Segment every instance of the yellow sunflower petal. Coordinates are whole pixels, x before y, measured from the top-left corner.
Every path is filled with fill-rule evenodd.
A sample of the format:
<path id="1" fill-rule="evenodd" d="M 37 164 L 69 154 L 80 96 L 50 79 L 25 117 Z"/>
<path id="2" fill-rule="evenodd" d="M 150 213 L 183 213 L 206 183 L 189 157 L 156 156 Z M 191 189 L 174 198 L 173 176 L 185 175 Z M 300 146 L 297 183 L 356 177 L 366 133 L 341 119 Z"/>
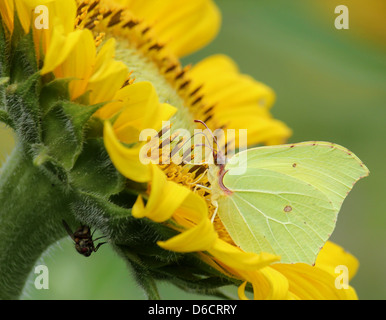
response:
<path id="1" fill-rule="evenodd" d="M 238 270 L 233 272 L 240 277 L 245 280 L 238 288 L 238 294 L 240 299 L 245 300 L 249 300 L 245 293 L 247 284 L 250 283 L 252 284 L 253 292 L 253 298 L 256 300 L 264 300 L 268 296 L 271 289 L 269 281 L 266 278 L 259 270 L 252 270 L 248 271 L 244 270 Z"/>
<path id="2" fill-rule="evenodd" d="M 19 20 L 23 28 L 25 33 L 29 33 L 30 29 L 31 22 L 33 15 L 34 10 L 37 6 L 41 5 L 45 5 L 51 2 L 56 1 L 54 0 L 16 0 L 15 2 Z"/>
<path id="3" fill-rule="evenodd" d="M 82 39 L 83 33 L 88 32 L 85 30 L 77 30 L 71 33 L 67 37 L 64 33 L 64 30 L 62 26 L 58 26 L 53 30 L 52 41 L 46 53 L 44 61 L 44 65 L 41 71 L 41 74 L 45 74 L 53 71 L 66 59 L 67 59 L 72 52 L 75 46 L 80 45 Z M 61 76 L 64 77 L 63 73 Z"/>
<path id="4" fill-rule="evenodd" d="M 338 289 L 335 285 L 336 275 L 333 275 L 315 266 L 313 267 L 306 264 L 296 263 L 298 264 L 277 264 L 270 266 L 279 272 L 288 279 L 290 291 L 292 292 L 301 299 L 330 300 L 334 300 L 357 299 L 356 294 L 354 289 L 350 287 L 347 289 Z"/>
<path id="5" fill-rule="evenodd" d="M 166 241 L 162 241 L 158 242 L 158 245 L 165 249 L 180 252 L 186 252 L 205 251 L 211 248 L 217 240 L 218 236 L 214 229 L 213 225 L 208 217 L 208 211 L 206 203 L 201 197 L 191 191 L 175 213 L 176 220 L 182 225 L 188 228 L 187 230 L 172 238 Z M 184 217 L 185 221 L 181 218 Z"/>
<path id="6" fill-rule="evenodd" d="M 209 219 L 208 220 L 204 220 L 196 226 L 188 230 L 182 232 L 178 235 L 166 241 L 159 241 L 158 245 L 164 249 L 173 251 L 178 252 L 189 252 L 204 251 L 211 247 L 211 246 L 216 239 L 217 235 L 212 226 Z"/>
<path id="7" fill-rule="evenodd" d="M 157 118 L 159 103 L 158 95 L 153 85 L 150 82 L 144 81 L 143 82 L 135 83 L 128 86 L 126 93 L 128 98 L 125 104 L 125 107 L 119 117 L 114 124 L 114 129 L 118 137 L 123 141 L 128 142 L 123 133 L 127 127 L 135 127 L 140 131 L 143 129 L 152 128 L 151 124 L 151 120 L 153 117 Z M 138 135 L 135 139 L 138 140 Z"/>
<path id="8" fill-rule="evenodd" d="M 121 174 L 131 180 L 139 182 L 147 182 L 151 180 L 151 170 L 149 166 L 145 165 L 140 162 L 139 157 L 140 147 L 128 148 L 122 145 L 118 140 L 111 125 L 109 121 L 105 121 L 104 128 L 104 141 L 106 149 L 114 165 Z"/>
<path id="9" fill-rule="evenodd" d="M 200 92 L 203 94 L 208 104 L 214 106 L 213 111 L 217 121 L 226 125 L 228 129 L 236 129 L 236 147 L 239 141 L 238 129 L 248 129 L 248 145 L 254 145 L 259 143 L 270 144 L 282 143 L 291 135 L 291 131 L 284 123 L 273 118 L 269 111 L 276 98 L 272 89 L 246 75 L 240 74 L 238 67 L 229 57 L 222 55 L 215 55 L 205 59 L 197 64 L 188 72 L 193 81 L 193 87 L 203 86 Z"/>
<path id="10" fill-rule="evenodd" d="M 128 102 L 132 90 L 131 86 L 125 86 L 116 92 L 114 98 L 113 96 L 112 102 L 107 103 L 96 112 L 95 115 L 96 116 L 103 120 L 106 120 L 111 118 L 119 112 L 122 111 L 125 106 Z"/>
<path id="11" fill-rule="evenodd" d="M 51 42 L 46 54 L 44 62 L 44 66 L 40 73 L 44 74 L 53 71 L 57 78 L 71 78 L 80 79 L 71 81 L 69 88 L 71 98 L 74 99 L 85 93 L 90 76 L 91 77 L 96 58 L 96 48 L 93 36 L 91 31 L 87 29 L 81 30 L 77 30 L 66 35 L 64 32 L 63 26 L 58 25 L 53 32 Z"/>
<path id="12" fill-rule="evenodd" d="M 108 109 L 112 107 L 115 111 L 119 106 L 124 106 L 123 111 L 115 122 L 114 127 L 117 136 L 122 142 L 131 143 L 138 141 L 140 131 L 147 129 L 152 129 L 159 131 L 162 126 L 162 122 L 167 120 L 178 110 L 166 103 L 160 104 L 158 96 L 154 87 L 150 82 L 144 81 L 130 85 L 124 90 L 121 102 L 115 102 L 111 105 L 107 105 L 100 111 L 104 116 L 109 113 Z"/>
<path id="13" fill-rule="evenodd" d="M 4 1 L 0 1 L 0 11 L 1 17 L 4 23 L 11 34 L 13 33 L 14 25 L 14 0 L 2 0 Z"/>
<path id="14" fill-rule="evenodd" d="M 80 96 L 86 92 L 87 85 L 90 78 L 93 72 L 93 67 L 95 63 L 96 57 L 96 48 L 93 35 L 91 31 L 87 29 L 82 30 L 80 37 L 80 44 L 73 47 L 71 54 L 67 58 L 61 65 L 60 67 L 63 77 L 68 78 L 72 77 L 80 80 L 75 80 L 71 81 L 69 88 L 71 96 L 71 99 L 75 99 Z"/>
<path id="15" fill-rule="evenodd" d="M 128 70 L 126 66 L 123 62 L 114 60 L 115 52 L 115 46 L 116 42 L 114 38 L 110 38 L 103 46 L 97 56 L 94 68 L 94 72 L 90 79 L 86 90 L 90 90 L 90 104 L 95 104 L 101 102 L 112 100 L 115 94 L 120 88 L 122 86 L 128 75 Z"/>
<path id="16" fill-rule="evenodd" d="M 74 22 L 76 15 L 77 9 L 77 5 L 75 0 L 55 0 L 48 5 L 49 11 L 54 18 L 52 21 L 53 26 L 58 24 L 58 20 L 62 24 L 64 28 L 64 32 L 67 34 L 74 31 Z"/>
<path id="17" fill-rule="evenodd" d="M 272 89 L 264 84 L 255 80 L 251 77 L 240 73 L 238 67 L 232 59 L 224 55 L 219 54 L 208 57 L 201 61 L 190 70 L 190 74 L 197 85 L 201 82 L 205 83 L 204 89 L 209 104 L 218 104 L 221 109 L 230 108 L 250 103 L 254 103 L 256 108 L 269 109 L 273 104 L 275 99 L 275 95 Z"/>
<path id="18" fill-rule="evenodd" d="M 25 33 L 28 33 L 30 28 L 31 21 L 32 15 L 32 7 L 23 0 L 20 0 L 15 3 L 18 16 Z"/>
<path id="19" fill-rule="evenodd" d="M 179 208 L 191 191 L 187 188 L 177 184 L 171 181 L 167 181 L 165 174 L 155 165 L 151 165 L 152 176 L 151 179 L 151 191 L 146 206 L 137 205 L 132 208 L 132 215 L 137 218 L 146 217 L 156 222 L 163 222 L 171 218 L 174 212 Z"/>
<path id="20" fill-rule="evenodd" d="M 229 129 L 247 129 L 247 141 L 249 146 L 259 144 L 264 144 L 268 145 L 281 144 L 285 142 L 292 132 L 282 121 L 272 118 L 268 113 L 268 111 L 262 110 L 266 115 L 264 115 L 260 112 L 252 113 L 246 113 L 242 108 L 238 109 L 236 108 L 223 114 L 219 110 L 216 117 L 222 122 L 227 124 Z M 237 145 L 239 141 L 239 130 L 235 130 L 235 140 Z"/>
<path id="21" fill-rule="evenodd" d="M 37 58 L 38 62 L 41 56 L 41 55 L 46 53 L 50 45 L 53 32 L 60 25 L 61 32 L 64 36 L 74 31 L 74 20 L 76 16 L 77 6 L 75 0 L 55 0 L 46 4 L 48 9 L 49 15 L 49 20 L 48 18 L 49 25 L 49 29 L 39 29 L 33 28 L 33 34 Z"/>
<path id="22" fill-rule="evenodd" d="M 243 251 L 237 247 L 226 242 L 220 239 L 217 239 L 212 248 L 207 251 L 218 260 L 229 267 L 234 268 L 240 270 L 254 270 L 262 268 L 280 260 L 280 257 L 264 252 L 259 254 L 247 252 Z"/>
<path id="23" fill-rule="evenodd" d="M 161 103 L 158 111 L 159 113 L 159 119 L 163 120 L 164 121 L 168 120 L 177 112 L 177 108 L 167 103 Z M 151 127 L 157 130 L 161 129 L 160 123 L 158 119 L 154 119 L 154 117 L 152 120 Z"/>
<path id="24" fill-rule="evenodd" d="M 259 270 L 266 278 L 270 284 L 270 288 L 271 288 L 268 295 L 265 299 L 270 300 L 281 300 L 288 299 L 290 295 L 289 294 L 289 284 L 287 278 L 284 276 L 279 272 L 269 267 Z"/>
<path id="25" fill-rule="evenodd" d="M 255 300 L 279 300 L 296 299 L 296 296 L 292 294 L 289 290 L 289 286 L 288 281 L 284 276 L 275 270 L 269 267 L 265 267 L 255 271 L 251 271 L 239 270 L 239 274 L 246 280 L 239 288 L 238 292 L 240 299 L 248 299 L 245 294 L 246 282 L 251 282 L 253 289 L 253 295 Z"/>
<path id="26" fill-rule="evenodd" d="M 211 41 L 218 33 L 221 21 L 221 16 L 219 10 L 212 0 L 179 1 L 173 0 L 144 0 L 140 1 L 132 0 L 121 0 L 120 2 L 127 5 L 128 9 L 138 17 L 144 20 L 153 27 L 153 29 L 161 43 L 167 43 L 170 50 L 175 54 L 180 57 L 191 53 L 201 48 Z"/>
<path id="27" fill-rule="evenodd" d="M 244 281 L 238 288 L 238 295 L 240 300 L 249 300 L 247 296 L 245 294 L 245 290 L 247 282 L 248 281 Z"/>
<path id="28" fill-rule="evenodd" d="M 316 262 L 316 266 L 326 271 L 335 276 L 338 274 L 335 271 L 336 267 L 342 265 L 347 267 L 349 272 L 349 279 L 351 280 L 357 272 L 359 265 L 359 261 L 352 255 L 346 251 L 338 245 L 328 240 L 318 255 Z"/>

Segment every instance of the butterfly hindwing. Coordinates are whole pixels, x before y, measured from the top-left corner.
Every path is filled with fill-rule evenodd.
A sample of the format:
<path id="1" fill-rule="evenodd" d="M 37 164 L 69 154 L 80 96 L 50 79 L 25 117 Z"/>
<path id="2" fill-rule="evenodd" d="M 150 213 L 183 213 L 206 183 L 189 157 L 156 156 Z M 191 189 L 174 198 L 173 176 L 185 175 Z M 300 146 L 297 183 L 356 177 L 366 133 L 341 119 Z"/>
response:
<path id="1" fill-rule="evenodd" d="M 283 263 L 292 263 L 301 262 L 313 264 L 320 249 L 328 239 L 335 227 L 337 216 L 343 201 L 356 181 L 368 174 L 368 170 L 358 158 L 345 148 L 337 145 L 325 142 L 306 142 L 297 144 L 255 148 L 244 151 L 248 154 L 237 154 L 233 157 L 240 157 L 240 164 L 233 160 L 224 167 L 227 172 L 223 178 L 224 186 L 233 192 L 218 199 L 218 215 L 234 242 L 244 250 L 258 253 L 262 251 L 280 255 Z M 246 172 L 240 175 L 232 175 L 232 170 L 236 170 L 241 164 L 246 166 Z M 243 158 L 246 163 L 242 164 Z"/>

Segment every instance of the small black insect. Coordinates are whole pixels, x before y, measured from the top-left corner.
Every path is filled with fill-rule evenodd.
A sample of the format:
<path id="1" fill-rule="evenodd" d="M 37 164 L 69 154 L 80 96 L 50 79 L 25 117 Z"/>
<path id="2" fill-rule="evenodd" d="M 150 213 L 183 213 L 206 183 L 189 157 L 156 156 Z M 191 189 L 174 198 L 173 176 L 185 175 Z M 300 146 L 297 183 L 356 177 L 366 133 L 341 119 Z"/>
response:
<path id="1" fill-rule="evenodd" d="M 62 220 L 64 227 L 69 235 L 75 243 L 75 249 L 81 254 L 86 257 L 90 256 L 92 252 L 97 252 L 101 245 L 105 244 L 106 242 L 99 243 L 95 248 L 94 241 L 98 240 L 105 237 L 105 236 L 100 237 L 94 240 L 92 238 L 94 231 L 91 235 L 90 227 L 83 225 L 78 228 L 74 233 L 66 222 Z"/>

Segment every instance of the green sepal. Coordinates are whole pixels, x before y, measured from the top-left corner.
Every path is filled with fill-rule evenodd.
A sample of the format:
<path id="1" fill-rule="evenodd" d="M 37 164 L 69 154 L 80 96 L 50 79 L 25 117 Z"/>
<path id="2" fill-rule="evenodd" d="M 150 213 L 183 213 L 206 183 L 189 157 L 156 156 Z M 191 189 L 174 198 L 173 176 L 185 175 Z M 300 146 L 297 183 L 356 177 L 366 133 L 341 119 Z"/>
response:
<path id="1" fill-rule="evenodd" d="M 40 82 L 40 77 L 39 73 L 35 73 L 23 82 L 10 84 L 5 90 L 6 110 L 12 122 L 17 135 L 21 141 L 29 144 L 41 142 L 41 127 L 40 123 L 41 115 L 39 104 L 39 97 L 41 85 Z"/>
<path id="2" fill-rule="evenodd" d="M 82 151 L 73 168 L 69 174 L 72 186 L 79 190 L 92 193 L 106 199 L 112 195 L 117 194 L 123 190 L 125 182 L 125 178 L 115 169 L 104 147 L 103 138 L 97 139 L 88 139 L 84 144 Z"/>
<path id="3" fill-rule="evenodd" d="M 132 271 L 137 282 L 142 288 L 145 292 L 147 296 L 148 300 L 161 300 L 161 298 L 159 294 L 156 282 L 149 272 L 147 272 L 147 270 L 140 267 L 136 264 L 132 264 L 131 267 L 132 267 Z"/>
<path id="4" fill-rule="evenodd" d="M 147 257 L 140 254 L 133 255 L 131 251 L 126 251 L 124 255 L 132 269 L 135 277 L 137 281 L 142 287 L 150 299 L 155 291 L 152 284 L 149 288 L 150 283 L 155 285 L 159 281 L 166 281 L 171 283 L 183 290 L 189 292 L 193 292 L 197 294 L 210 295 L 225 299 L 230 299 L 220 289 L 225 286 L 232 285 L 240 285 L 242 281 L 228 277 L 217 270 L 205 264 L 196 253 L 187 253 L 180 255 L 178 260 L 173 262 L 165 263 L 158 261 L 158 257 L 155 255 Z M 144 278 L 149 280 L 144 282 Z"/>
<path id="5" fill-rule="evenodd" d="M 10 73 L 11 83 L 15 83 L 22 82 L 27 78 L 38 72 L 39 68 L 38 67 L 37 59 L 35 53 L 35 47 L 33 39 L 33 33 L 24 34 L 24 32 L 18 32 L 17 29 L 22 29 L 19 21 L 15 16 L 15 29 L 13 33 L 12 42 L 12 50 L 10 54 Z"/>
<path id="6" fill-rule="evenodd" d="M 89 90 L 87 91 L 78 97 L 76 98 L 74 102 L 81 104 L 88 105 L 90 104 L 90 94 L 91 92 Z"/>
<path id="7" fill-rule="evenodd" d="M 11 127 L 13 127 L 13 123 L 7 112 L 4 112 L 6 111 L 0 109 L 0 122 L 2 122 L 6 124 Z"/>
<path id="8" fill-rule="evenodd" d="M 5 77 L 9 76 L 9 67 L 7 58 L 9 55 L 9 48 L 7 44 L 6 36 L 4 30 L 3 25 L 0 18 L 0 77 Z"/>
<path id="9" fill-rule="evenodd" d="M 105 122 L 101 119 L 96 117 L 92 117 L 87 124 L 87 133 L 86 131 L 87 138 L 98 138 L 103 137 L 104 123 Z"/>
<path id="10" fill-rule="evenodd" d="M 49 155 L 49 151 L 47 147 L 42 144 L 32 144 L 30 147 L 30 153 L 34 156 L 33 161 L 34 166 L 39 167 L 41 171 L 48 177 L 53 184 L 58 185 L 63 191 L 65 193 L 70 192 L 71 188 L 68 176 L 68 171 L 59 165 L 58 166 L 57 160 L 53 157 Z"/>
<path id="11" fill-rule="evenodd" d="M 13 127 L 13 123 L 7 111 L 6 110 L 6 87 L 9 81 L 9 77 L 1 77 L 0 80 L 0 122 L 2 122 L 10 126 L 11 127 Z M 0 70 L 1 68 L 1 63 L 0 65 Z"/>
<path id="12" fill-rule="evenodd" d="M 42 120 L 42 128 L 43 132 L 42 139 L 42 143 L 44 147 L 37 156 L 41 154 L 45 154 L 51 159 L 55 159 L 56 164 L 68 171 L 73 167 L 79 155 L 82 151 L 84 140 L 85 130 L 86 124 L 91 117 L 101 106 L 101 104 L 90 106 L 79 105 L 68 101 L 59 101 L 56 105 L 51 108 L 44 116 Z"/>
<path id="13" fill-rule="evenodd" d="M 57 105 L 58 101 L 70 101 L 69 88 L 69 84 L 72 79 L 70 78 L 63 79 L 56 79 L 49 82 L 43 86 L 40 95 L 40 105 L 43 115 L 47 114 L 51 109 Z M 44 82 L 50 74 L 42 77 Z"/>

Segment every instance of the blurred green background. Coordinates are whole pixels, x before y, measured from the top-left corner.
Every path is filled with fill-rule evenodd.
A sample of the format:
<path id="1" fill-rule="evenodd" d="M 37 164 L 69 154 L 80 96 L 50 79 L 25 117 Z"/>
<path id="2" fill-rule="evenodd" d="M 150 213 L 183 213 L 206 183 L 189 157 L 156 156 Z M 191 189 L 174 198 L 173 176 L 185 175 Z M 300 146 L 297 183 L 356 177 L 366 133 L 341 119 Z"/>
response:
<path id="1" fill-rule="evenodd" d="M 193 63 L 211 54 L 220 53 L 228 54 L 239 64 L 240 70 L 271 86 L 276 92 L 277 100 L 272 111 L 275 117 L 282 120 L 295 131 L 289 142 L 313 140 L 331 141 L 343 145 L 358 155 L 371 171 L 370 176 L 357 184 L 346 200 L 340 213 L 336 228 L 331 239 L 356 256 L 360 262 L 359 272 L 350 284 L 356 288 L 360 299 L 386 299 L 386 216 L 382 199 L 385 195 L 386 160 L 386 2 L 382 0 L 361 1 L 357 0 L 344 1 L 326 0 L 313 1 L 305 0 L 273 0 L 269 1 L 243 0 L 217 0 L 223 16 L 223 24 L 219 35 L 212 43 L 198 53 L 183 59 L 184 64 Z M 33 273 L 23 296 L 24 299 L 142 299 L 146 297 L 128 274 L 126 266 L 108 246 L 103 246 L 98 253 L 87 259 L 76 253 L 70 239 L 66 239 L 49 249 L 40 262 L 47 265 L 50 272 L 50 290 L 36 290 L 33 284 Z M 338 30 L 334 28 L 335 6 L 345 4 L 349 8 L 350 30 Z M 200 299 L 205 297 L 188 294 L 166 284 L 161 284 L 161 296 L 165 299 Z M 1 161 L 12 148 L 12 136 L 2 128 L 0 132 Z"/>

